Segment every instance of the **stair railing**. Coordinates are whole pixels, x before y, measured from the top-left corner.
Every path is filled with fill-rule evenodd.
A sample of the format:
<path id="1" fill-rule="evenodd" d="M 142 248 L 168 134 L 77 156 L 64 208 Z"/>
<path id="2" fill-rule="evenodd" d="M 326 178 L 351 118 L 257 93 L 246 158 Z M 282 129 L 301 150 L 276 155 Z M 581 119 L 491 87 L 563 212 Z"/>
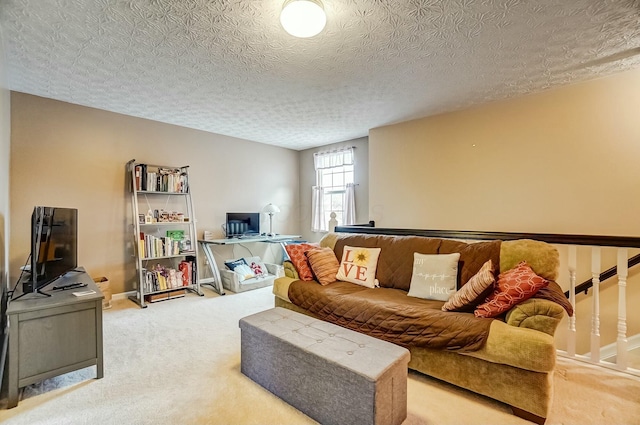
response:
<path id="1" fill-rule="evenodd" d="M 609 279 L 617 274 L 617 266 L 613 266 L 600 274 L 599 279 L 601 283 Z M 576 294 L 583 292 L 587 294 L 589 289 L 593 286 L 592 280 L 589 279 L 576 286 L 575 290 Z M 640 263 L 640 254 L 628 259 L 628 263 L 627 267 L 630 268 Z M 569 298 L 570 294 L 567 290 L 564 295 Z"/>

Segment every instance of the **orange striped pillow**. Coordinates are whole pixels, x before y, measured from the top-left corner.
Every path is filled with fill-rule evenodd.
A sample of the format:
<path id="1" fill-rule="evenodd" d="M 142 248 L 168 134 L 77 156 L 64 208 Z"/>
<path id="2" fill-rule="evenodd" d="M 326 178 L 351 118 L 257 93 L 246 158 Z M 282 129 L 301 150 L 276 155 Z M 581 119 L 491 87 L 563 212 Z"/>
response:
<path id="1" fill-rule="evenodd" d="M 455 293 L 448 300 L 442 307 L 442 311 L 459 311 L 474 307 L 484 301 L 491 292 L 495 283 L 494 270 L 491 260 L 488 260 L 474 276 L 463 286 Z"/>
<path id="2" fill-rule="evenodd" d="M 336 275 L 340 266 L 336 256 L 332 249 L 327 247 L 309 250 L 309 251 L 305 252 L 312 270 L 318 282 L 322 285 L 327 285 L 336 281 Z"/>

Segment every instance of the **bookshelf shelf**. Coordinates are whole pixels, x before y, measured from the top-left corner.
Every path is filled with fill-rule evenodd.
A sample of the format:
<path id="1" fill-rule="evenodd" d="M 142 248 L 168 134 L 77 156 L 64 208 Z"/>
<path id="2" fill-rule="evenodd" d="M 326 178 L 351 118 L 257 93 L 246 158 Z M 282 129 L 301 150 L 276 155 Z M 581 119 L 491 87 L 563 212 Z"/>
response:
<path id="1" fill-rule="evenodd" d="M 185 289 L 190 289 L 194 287 L 194 285 L 190 285 L 186 286 L 183 286 L 161 290 L 160 290 L 145 292 L 145 295 L 149 295 L 162 294 L 164 293 L 177 291 Z"/>
<path id="2" fill-rule="evenodd" d="M 161 166 L 142 163 L 131 160 L 126 164 L 126 169 L 131 196 L 133 239 L 133 246 L 136 265 L 136 293 L 129 298 L 143 308 L 152 302 L 184 296 L 185 289 L 202 296 L 197 269 L 197 237 L 193 206 L 189 184 L 189 166 Z M 147 267 L 150 261 L 157 262 L 151 267 Z"/>
<path id="3" fill-rule="evenodd" d="M 151 226 L 149 227 L 156 226 L 168 226 L 185 225 L 189 225 L 192 223 L 190 222 L 157 222 L 153 223 L 139 223 L 141 227 L 142 226 Z"/>
<path id="4" fill-rule="evenodd" d="M 179 254 L 151 257 L 141 257 L 140 259 L 143 261 L 156 260 L 161 259 L 165 259 L 178 258 L 186 256 L 194 256 L 197 254 L 193 251 L 189 251 L 187 252 L 183 252 Z"/>
<path id="5" fill-rule="evenodd" d="M 158 191 L 157 191 L 136 190 L 137 195 L 138 194 L 142 194 L 161 195 L 180 195 L 185 196 L 189 194 L 185 192 L 178 192 Z"/>

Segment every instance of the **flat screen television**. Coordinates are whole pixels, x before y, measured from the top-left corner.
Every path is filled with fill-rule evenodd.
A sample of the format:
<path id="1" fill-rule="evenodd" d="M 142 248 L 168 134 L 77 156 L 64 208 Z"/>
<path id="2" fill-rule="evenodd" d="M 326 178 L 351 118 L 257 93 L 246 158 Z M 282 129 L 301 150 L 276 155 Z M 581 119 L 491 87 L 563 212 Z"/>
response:
<path id="1" fill-rule="evenodd" d="M 23 281 L 23 293 L 40 292 L 40 289 L 77 267 L 77 209 L 69 208 L 36 206 L 33 210 L 31 221 L 31 235 L 30 278 Z"/>
<path id="2" fill-rule="evenodd" d="M 226 213 L 226 235 L 228 238 L 244 236 L 256 235 L 260 234 L 260 213 L 256 212 L 257 213 Z"/>

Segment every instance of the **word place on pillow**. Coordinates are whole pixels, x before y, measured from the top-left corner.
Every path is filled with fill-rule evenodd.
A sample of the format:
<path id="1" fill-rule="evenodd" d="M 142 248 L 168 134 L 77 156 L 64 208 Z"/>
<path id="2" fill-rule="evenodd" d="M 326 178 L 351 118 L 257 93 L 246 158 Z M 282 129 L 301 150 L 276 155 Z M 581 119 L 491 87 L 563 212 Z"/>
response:
<path id="1" fill-rule="evenodd" d="M 414 260 L 412 276 L 408 296 L 432 300 L 447 301 L 452 293 L 456 292 L 456 288 L 458 269 L 459 253 L 445 254 L 426 254 L 414 253 Z"/>

